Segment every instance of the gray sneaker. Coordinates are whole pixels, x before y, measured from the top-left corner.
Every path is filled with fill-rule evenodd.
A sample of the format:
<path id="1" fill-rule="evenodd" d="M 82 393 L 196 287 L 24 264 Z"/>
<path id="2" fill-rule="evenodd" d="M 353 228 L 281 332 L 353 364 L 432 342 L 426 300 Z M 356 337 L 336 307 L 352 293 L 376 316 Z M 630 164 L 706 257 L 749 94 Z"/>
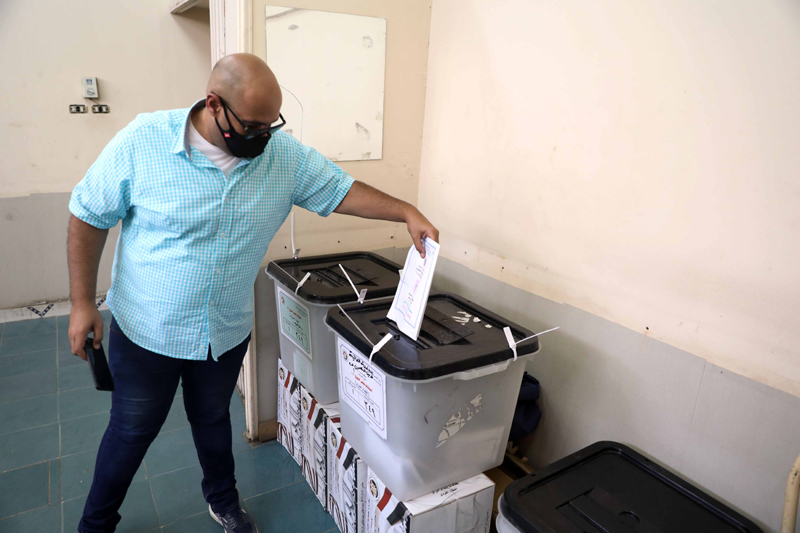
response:
<path id="1" fill-rule="evenodd" d="M 249 515 L 239 506 L 232 511 L 223 515 L 219 515 L 214 512 L 209 504 L 209 512 L 212 518 L 224 527 L 225 533 L 258 533 L 258 529 L 255 523 Z"/>

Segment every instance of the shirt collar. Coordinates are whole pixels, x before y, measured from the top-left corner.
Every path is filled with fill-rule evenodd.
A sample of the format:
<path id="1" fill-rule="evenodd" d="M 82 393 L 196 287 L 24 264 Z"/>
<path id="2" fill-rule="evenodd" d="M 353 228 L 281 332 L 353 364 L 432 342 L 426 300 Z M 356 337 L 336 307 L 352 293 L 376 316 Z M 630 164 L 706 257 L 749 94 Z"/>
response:
<path id="1" fill-rule="evenodd" d="M 187 154 L 187 156 L 191 161 L 191 148 L 189 144 L 188 137 L 186 134 L 188 125 L 192 111 L 200 107 L 205 107 L 205 98 L 203 98 L 194 103 L 186 112 L 184 119 L 181 123 L 182 127 L 179 127 L 176 133 L 175 140 L 173 145 L 172 152 L 177 154 L 183 151 Z"/>

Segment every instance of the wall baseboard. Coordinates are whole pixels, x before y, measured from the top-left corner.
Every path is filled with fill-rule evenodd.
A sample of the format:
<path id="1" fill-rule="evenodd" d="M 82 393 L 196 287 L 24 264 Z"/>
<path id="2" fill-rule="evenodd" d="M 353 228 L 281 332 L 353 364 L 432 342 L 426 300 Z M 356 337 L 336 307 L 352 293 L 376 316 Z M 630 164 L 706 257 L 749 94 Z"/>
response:
<path id="1" fill-rule="evenodd" d="M 277 435 L 278 425 L 277 419 L 270 420 L 259 422 L 258 433 L 258 442 L 264 442 L 277 439 Z"/>
<path id="2" fill-rule="evenodd" d="M 38 319 L 69 315 L 71 310 L 71 303 L 67 299 L 55 302 L 48 302 L 33 304 L 29 306 L 0 310 L 0 323 L 13 322 L 32 319 Z M 104 294 L 96 296 L 98 309 L 103 310 L 108 309 L 105 303 L 106 295 Z"/>

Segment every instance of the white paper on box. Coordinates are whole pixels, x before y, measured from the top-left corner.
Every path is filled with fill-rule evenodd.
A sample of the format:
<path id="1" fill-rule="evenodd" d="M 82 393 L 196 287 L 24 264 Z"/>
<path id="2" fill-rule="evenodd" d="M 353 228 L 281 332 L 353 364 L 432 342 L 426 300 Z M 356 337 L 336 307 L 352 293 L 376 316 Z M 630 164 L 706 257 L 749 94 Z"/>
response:
<path id="1" fill-rule="evenodd" d="M 494 483 L 483 474 L 478 475 L 458 483 L 454 483 L 425 495 L 406 502 L 399 502 L 372 471 L 368 469 L 366 520 L 368 533 L 425 533 L 433 531 L 440 533 L 488 533 L 490 528 L 494 489 Z"/>
<path id="2" fill-rule="evenodd" d="M 302 461 L 300 417 L 301 402 L 300 397 L 300 385 L 298 381 L 286 368 L 279 358 L 278 366 L 278 440 L 299 465 L 302 465 Z"/>
<path id="3" fill-rule="evenodd" d="M 328 510 L 342 533 L 362 533 L 366 531 L 364 523 L 364 511 L 366 503 L 367 466 L 341 434 L 339 417 L 333 416 L 328 419 L 328 446 L 327 450 L 328 462 Z"/>
<path id="4" fill-rule="evenodd" d="M 291 294 L 276 285 L 278 291 L 279 305 L 278 304 L 280 332 L 290 340 L 293 344 L 299 348 L 310 358 L 312 357 L 311 340 L 310 315 L 308 308 L 295 299 Z"/>
<path id="5" fill-rule="evenodd" d="M 401 332 L 402 332 L 416 341 L 422 324 L 439 252 L 439 244 L 429 238 L 424 238 L 423 243 L 426 255 L 424 260 L 413 246 L 409 250 L 395 296 L 387 316 L 396 323 Z"/>
<path id="6" fill-rule="evenodd" d="M 337 355 L 339 359 L 340 401 L 344 401 L 354 409 L 372 429 L 385 440 L 387 436 L 386 402 L 385 375 L 365 357 L 341 337 L 337 337 Z"/>

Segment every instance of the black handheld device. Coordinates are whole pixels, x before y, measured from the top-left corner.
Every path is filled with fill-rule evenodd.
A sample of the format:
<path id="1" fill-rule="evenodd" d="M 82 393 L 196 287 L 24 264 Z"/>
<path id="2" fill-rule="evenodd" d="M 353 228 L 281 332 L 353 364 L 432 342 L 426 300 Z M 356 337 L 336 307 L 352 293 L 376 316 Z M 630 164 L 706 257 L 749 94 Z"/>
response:
<path id="1" fill-rule="evenodd" d="M 97 390 L 106 391 L 114 391 L 114 383 L 102 345 L 99 349 L 94 349 L 93 344 L 94 340 L 91 338 L 87 338 L 84 348 L 91 371 L 95 386 Z"/>

